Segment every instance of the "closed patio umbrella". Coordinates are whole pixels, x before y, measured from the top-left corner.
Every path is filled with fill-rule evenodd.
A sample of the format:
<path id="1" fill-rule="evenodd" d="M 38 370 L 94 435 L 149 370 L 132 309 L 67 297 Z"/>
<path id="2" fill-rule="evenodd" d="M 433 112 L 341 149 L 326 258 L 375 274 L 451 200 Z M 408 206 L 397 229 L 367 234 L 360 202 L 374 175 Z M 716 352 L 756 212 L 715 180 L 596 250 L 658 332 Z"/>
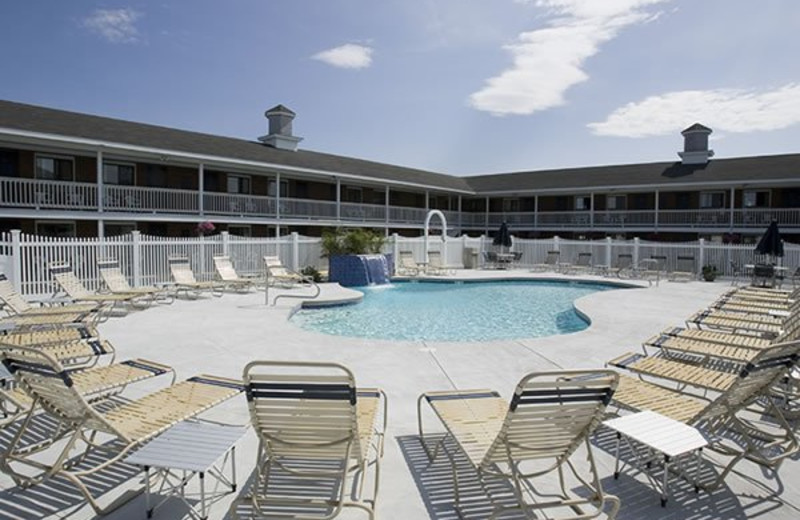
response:
<path id="1" fill-rule="evenodd" d="M 772 257 L 774 262 L 774 257 L 784 257 L 784 252 L 783 241 L 782 241 L 778 227 L 777 221 L 773 220 L 758 243 L 755 249 L 756 252 L 762 255 L 768 255 Z"/>
<path id="2" fill-rule="evenodd" d="M 512 239 L 508 229 L 507 223 L 503 222 L 500 227 L 493 241 L 493 245 L 498 246 L 502 248 L 510 248 L 512 245 Z"/>

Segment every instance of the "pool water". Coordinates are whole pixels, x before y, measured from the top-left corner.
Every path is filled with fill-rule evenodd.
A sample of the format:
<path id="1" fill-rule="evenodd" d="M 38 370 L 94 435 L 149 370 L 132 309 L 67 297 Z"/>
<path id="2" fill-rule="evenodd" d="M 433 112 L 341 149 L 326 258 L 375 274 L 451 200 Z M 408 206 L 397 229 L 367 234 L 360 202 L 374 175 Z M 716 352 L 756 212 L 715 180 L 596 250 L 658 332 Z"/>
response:
<path id="1" fill-rule="evenodd" d="M 299 310 L 291 320 L 302 328 L 339 336 L 419 341 L 478 341 L 540 337 L 581 331 L 590 324 L 576 312 L 573 306 L 574 299 L 596 292 L 616 288 L 605 284 L 565 282 L 532 282 L 405 283 L 359 288 L 364 294 L 364 300 L 358 304 Z"/>

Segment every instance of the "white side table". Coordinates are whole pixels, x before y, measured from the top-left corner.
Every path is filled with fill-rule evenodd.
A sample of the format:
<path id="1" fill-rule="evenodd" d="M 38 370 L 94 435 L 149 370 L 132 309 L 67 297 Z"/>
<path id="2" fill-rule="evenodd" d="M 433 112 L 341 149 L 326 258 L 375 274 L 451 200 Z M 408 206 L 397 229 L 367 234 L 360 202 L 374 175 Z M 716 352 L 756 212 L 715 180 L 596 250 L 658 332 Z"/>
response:
<path id="1" fill-rule="evenodd" d="M 143 467 L 145 474 L 145 493 L 147 517 L 151 518 L 155 510 L 173 495 L 179 498 L 189 507 L 190 516 L 202 520 L 207 519 L 207 501 L 205 479 L 207 475 L 230 487 L 231 491 L 236 491 L 235 462 L 235 444 L 247 431 L 247 426 L 234 426 L 203 422 L 183 421 L 165 432 L 127 458 L 126 463 Z M 186 499 L 185 486 L 196 474 L 200 479 L 200 512 L 199 515 Z M 158 492 L 168 494 L 161 501 L 151 507 L 150 503 L 151 485 L 151 470 L 155 470 L 155 476 L 162 478 Z M 224 467 L 230 459 L 230 479 L 224 475 Z"/>
<path id="2" fill-rule="evenodd" d="M 661 506 L 665 507 L 669 496 L 668 486 L 669 466 L 695 454 L 694 461 L 695 465 L 693 481 L 695 492 L 699 490 L 697 480 L 702 454 L 702 448 L 708 445 L 708 440 L 695 428 L 651 411 L 641 412 L 605 421 L 603 424 L 617 433 L 615 471 L 613 478 L 618 479 L 620 471 L 620 445 L 622 438 L 626 441 L 642 467 L 643 472 L 654 487 L 661 493 Z M 644 458 L 635 444 L 646 447 L 654 456 L 663 455 L 663 474 L 660 481 L 647 470 L 653 461 L 653 457 Z"/>

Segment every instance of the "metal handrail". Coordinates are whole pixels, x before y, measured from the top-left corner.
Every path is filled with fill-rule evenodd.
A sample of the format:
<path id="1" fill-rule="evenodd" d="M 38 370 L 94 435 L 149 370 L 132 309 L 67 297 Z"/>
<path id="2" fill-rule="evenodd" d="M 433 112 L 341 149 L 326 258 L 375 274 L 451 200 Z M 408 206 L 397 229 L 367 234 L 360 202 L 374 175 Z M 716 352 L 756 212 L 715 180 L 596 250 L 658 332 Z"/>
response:
<path id="1" fill-rule="evenodd" d="M 307 283 L 315 289 L 313 296 L 297 294 L 280 294 L 276 296 L 271 305 L 275 306 L 278 300 L 283 297 L 288 298 L 308 299 L 311 300 L 318 298 L 321 293 L 321 289 L 317 283 L 312 279 L 314 278 L 293 271 L 289 271 L 296 274 L 302 278 L 303 282 Z M 269 267 L 265 264 L 265 305 L 269 305 L 269 289 L 270 283 Z"/>

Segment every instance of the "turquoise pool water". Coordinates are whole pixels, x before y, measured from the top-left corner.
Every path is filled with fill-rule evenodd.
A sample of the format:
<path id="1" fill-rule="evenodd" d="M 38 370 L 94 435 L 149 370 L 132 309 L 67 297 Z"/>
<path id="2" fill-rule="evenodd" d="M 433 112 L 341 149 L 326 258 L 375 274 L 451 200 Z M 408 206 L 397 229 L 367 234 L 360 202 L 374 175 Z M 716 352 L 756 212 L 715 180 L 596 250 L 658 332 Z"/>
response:
<path id="1" fill-rule="evenodd" d="M 588 327 L 588 322 L 574 311 L 573 300 L 589 294 L 616 288 L 610 285 L 567 282 L 521 282 L 424 283 L 397 283 L 385 286 L 359 288 L 364 294 L 363 302 L 357 304 L 297 311 L 292 318 L 293 322 L 305 329 L 341 336 L 420 341 L 480 341 L 540 337 L 579 331 Z"/>

